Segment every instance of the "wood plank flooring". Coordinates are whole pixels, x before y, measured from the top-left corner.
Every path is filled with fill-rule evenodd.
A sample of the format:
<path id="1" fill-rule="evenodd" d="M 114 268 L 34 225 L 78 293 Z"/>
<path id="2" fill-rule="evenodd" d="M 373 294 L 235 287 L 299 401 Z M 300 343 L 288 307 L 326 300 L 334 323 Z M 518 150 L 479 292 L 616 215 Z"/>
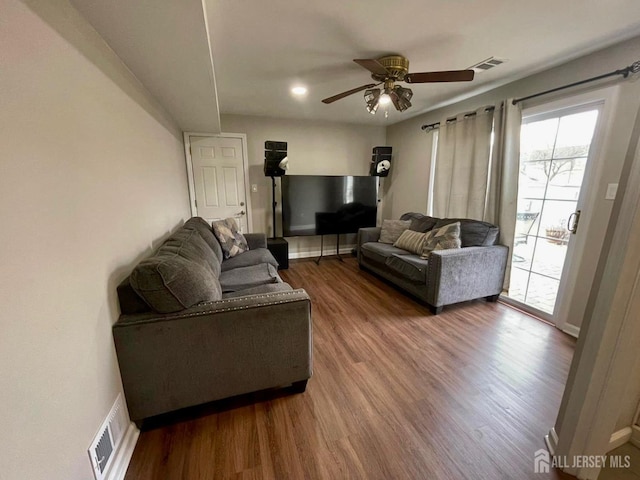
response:
<path id="1" fill-rule="evenodd" d="M 445 308 L 442 314 L 432 317 L 427 308 L 360 268 L 351 257 L 343 263 L 330 258 L 317 265 L 310 261 L 295 261 L 281 276 L 293 286 L 305 288 L 311 297 L 314 327 L 314 373 L 304 394 L 291 395 L 284 391 L 264 392 L 193 408 L 157 420 L 141 433 L 125 480 L 154 479 L 444 479 L 513 479 L 574 478 L 561 473 L 533 474 L 533 453 L 544 446 L 543 438 L 555 421 L 575 344 L 573 339 L 554 328 L 499 303 L 471 302 Z"/>

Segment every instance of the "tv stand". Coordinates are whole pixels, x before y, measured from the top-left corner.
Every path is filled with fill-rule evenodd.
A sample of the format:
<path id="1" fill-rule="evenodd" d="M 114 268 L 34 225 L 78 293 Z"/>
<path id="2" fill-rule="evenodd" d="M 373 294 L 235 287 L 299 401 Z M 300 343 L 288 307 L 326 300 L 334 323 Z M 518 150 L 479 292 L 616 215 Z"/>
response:
<path id="1" fill-rule="evenodd" d="M 334 235 L 336 235 L 336 255 L 341 262 L 344 262 L 339 252 L 340 242 L 340 234 L 338 233 Z M 323 250 L 323 244 L 324 236 L 326 235 L 320 235 L 321 237 L 321 250 L 320 255 L 315 261 L 318 266 L 320 262 L 324 257 Z"/>

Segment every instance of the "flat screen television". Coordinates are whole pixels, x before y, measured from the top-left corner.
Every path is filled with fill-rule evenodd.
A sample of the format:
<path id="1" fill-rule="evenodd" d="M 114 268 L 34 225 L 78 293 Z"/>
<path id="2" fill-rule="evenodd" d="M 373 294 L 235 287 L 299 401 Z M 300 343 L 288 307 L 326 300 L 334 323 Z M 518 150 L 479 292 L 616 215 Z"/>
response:
<path id="1" fill-rule="evenodd" d="M 377 214 L 378 184 L 378 177 L 364 176 L 331 176 L 288 175 L 281 177 L 283 229 L 283 236 L 325 235 L 357 232 L 359 228 L 375 226 Z"/>

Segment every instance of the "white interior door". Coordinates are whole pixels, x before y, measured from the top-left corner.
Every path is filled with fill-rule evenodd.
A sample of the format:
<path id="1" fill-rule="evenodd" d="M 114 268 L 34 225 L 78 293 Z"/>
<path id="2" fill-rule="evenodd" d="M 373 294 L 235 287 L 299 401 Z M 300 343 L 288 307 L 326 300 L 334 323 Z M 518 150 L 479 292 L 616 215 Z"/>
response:
<path id="1" fill-rule="evenodd" d="M 195 213 L 210 222 L 213 220 L 234 217 L 241 231 L 248 232 L 248 209 L 246 193 L 246 154 L 242 137 L 222 136 L 203 136 L 189 135 L 192 171 L 192 193 L 195 198 Z"/>

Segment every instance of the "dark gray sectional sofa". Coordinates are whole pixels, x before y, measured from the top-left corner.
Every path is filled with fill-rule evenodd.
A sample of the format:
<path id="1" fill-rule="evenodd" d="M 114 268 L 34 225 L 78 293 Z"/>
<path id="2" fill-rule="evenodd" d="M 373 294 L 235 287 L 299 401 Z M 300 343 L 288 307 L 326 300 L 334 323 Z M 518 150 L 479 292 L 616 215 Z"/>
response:
<path id="1" fill-rule="evenodd" d="M 303 391 L 312 373 L 312 332 L 310 299 L 304 290 L 294 290 L 278 276 L 276 260 L 266 248 L 266 236 L 262 234 L 245 234 L 250 250 L 226 260 L 208 222 L 194 216 L 172 235 L 151 257 L 140 262 L 117 289 L 122 314 L 112 329 L 130 418 L 138 424 L 145 418 L 186 407 L 269 388 L 292 385 L 294 391 Z"/>
<path id="2" fill-rule="evenodd" d="M 456 249 L 432 251 L 429 260 L 423 260 L 419 256 L 385 243 L 379 243 L 381 227 L 359 229 L 357 241 L 357 254 L 360 267 L 375 273 L 405 290 L 426 303 L 434 314 L 441 313 L 443 306 L 484 297 L 490 301 L 496 301 L 502 290 L 508 255 L 508 247 L 497 244 L 499 236 L 499 227 L 488 223 L 467 219 L 441 219 L 411 212 L 403 215 L 400 220 L 411 220 L 410 230 L 423 232 L 459 221 L 461 225 L 461 237 L 462 248 Z"/>

